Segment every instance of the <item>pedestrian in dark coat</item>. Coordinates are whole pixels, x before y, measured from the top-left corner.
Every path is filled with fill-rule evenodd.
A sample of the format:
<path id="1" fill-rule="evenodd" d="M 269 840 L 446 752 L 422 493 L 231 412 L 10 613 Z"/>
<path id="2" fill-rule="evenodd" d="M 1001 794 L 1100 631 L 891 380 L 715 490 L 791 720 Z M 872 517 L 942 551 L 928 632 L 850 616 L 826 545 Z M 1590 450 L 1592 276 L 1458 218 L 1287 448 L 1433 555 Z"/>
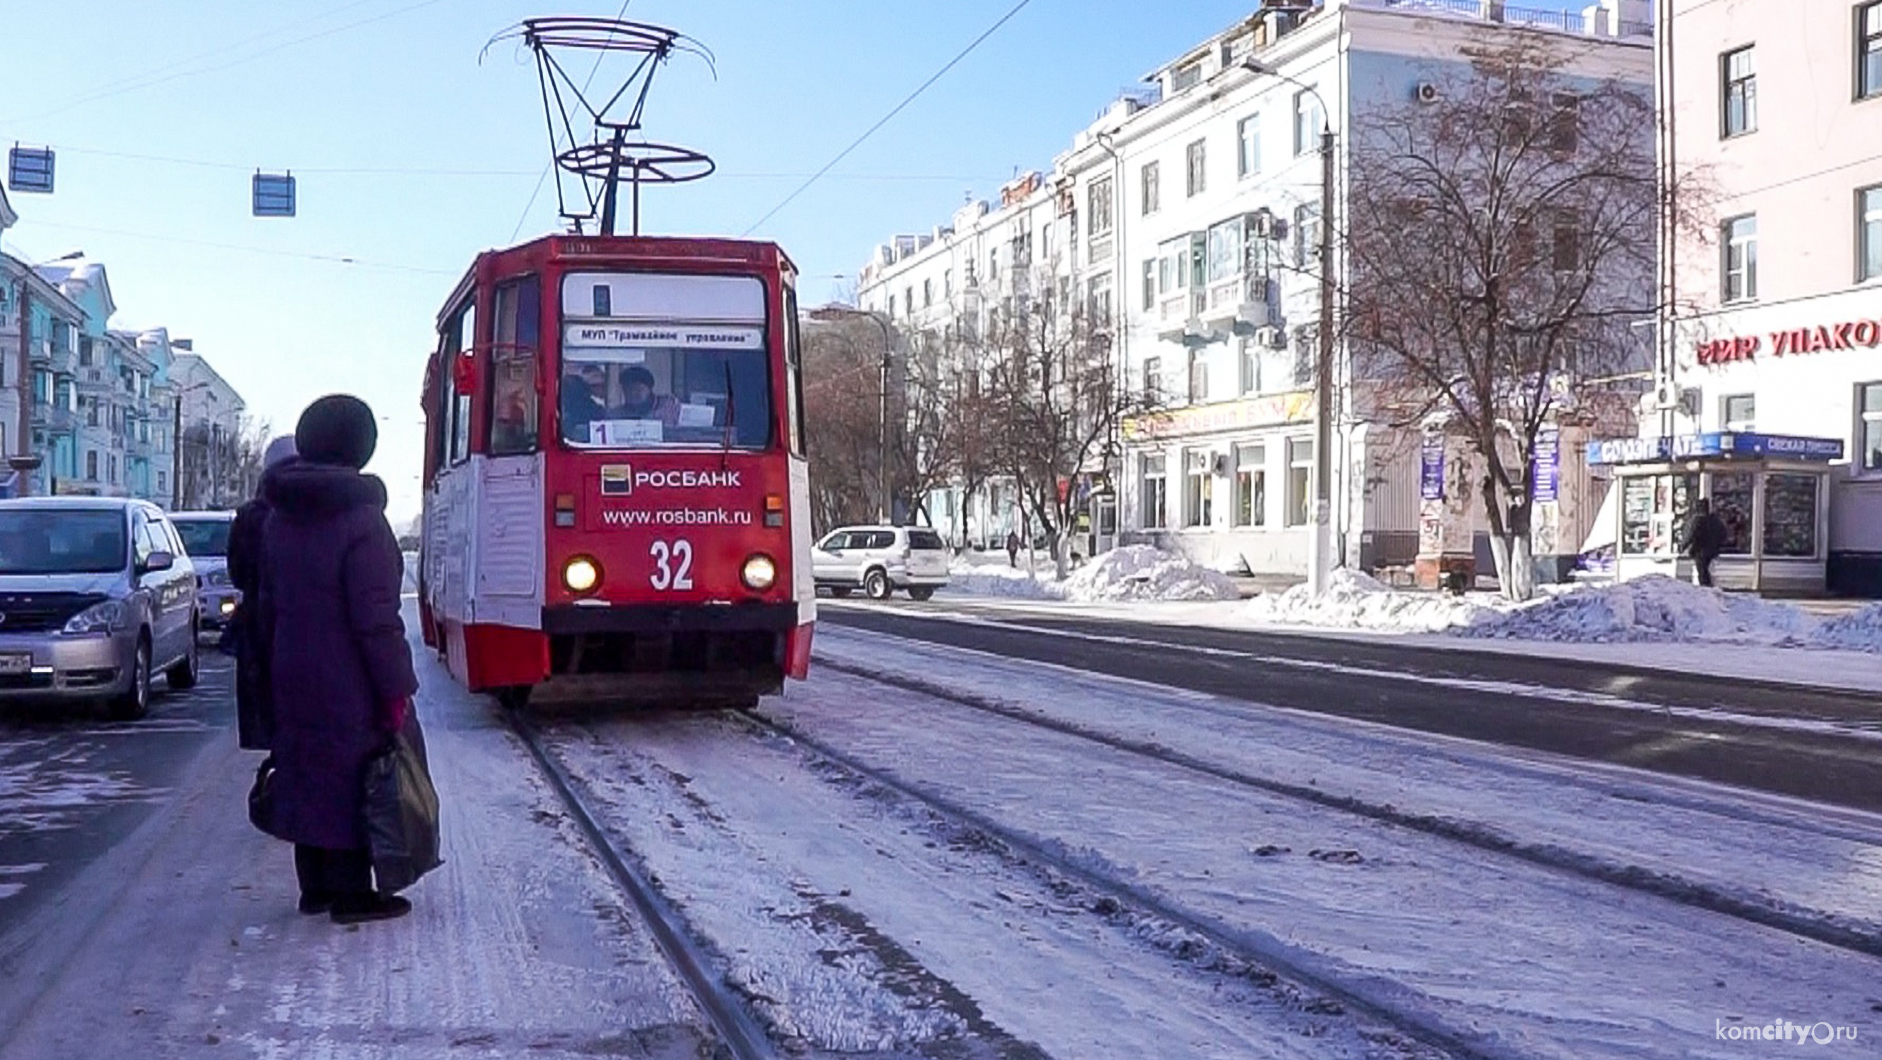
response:
<path id="1" fill-rule="evenodd" d="M 376 424 L 371 410 L 355 397 L 337 395 L 321 398 L 305 411 L 295 432 L 299 459 L 276 469 L 264 498 L 271 507 L 263 539 L 263 596 L 272 630 L 271 646 L 275 773 L 273 834 L 294 842 L 303 913 L 331 910 L 334 920 L 346 923 L 401 916 L 411 908 L 407 900 L 372 890 L 371 861 L 363 821 L 363 778 L 368 761 L 405 725 L 417 683 L 400 613 L 403 559 L 385 515 L 386 490 L 379 478 L 360 473 L 376 448 Z"/>
<path id="2" fill-rule="evenodd" d="M 1697 584 L 1703 587 L 1711 587 L 1713 583 L 1711 568 L 1714 562 L 1722 552 L 1727 538 L 1727 530 L 1723 521 L 1711 508 L 1709 500 L 1702 497 L 1696 501 L 1694 514 L 1688 531 L 1687 550 L 1694 562 Z"/>
<path id="3" fill-rule="evenodd" d="M 1009 556 L 1009 566 L 1017 568 L 1017 556 L 1021 543 L 1016 531 L 1010 531 L 1004 543 Z"/>
<path id="4" fill-rule="evenodd" d="M 272 724 L 268 670 L 269 635 L 262 598 L 263 534 L 270 506 L 264 497 L 277 468 L 296 458 L 294 439 L 288 435 L 275 438 L 264 451 L 264 469 L 257 495 L 239 508 L 230 530 L 227 567 L 231 584 L 242 596 L 226 632 L 236 660 L 236 686 L 239 746 L 246 750 L 269 750 Z"/>

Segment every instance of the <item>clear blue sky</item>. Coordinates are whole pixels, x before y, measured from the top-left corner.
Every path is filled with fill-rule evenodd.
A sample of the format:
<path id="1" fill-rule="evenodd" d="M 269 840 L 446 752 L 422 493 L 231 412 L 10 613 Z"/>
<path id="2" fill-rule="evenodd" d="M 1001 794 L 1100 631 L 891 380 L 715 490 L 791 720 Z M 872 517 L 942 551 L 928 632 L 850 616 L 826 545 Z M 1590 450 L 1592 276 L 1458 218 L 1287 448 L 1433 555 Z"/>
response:
<path id="1" fill-rule="evenodd" d="M 437 307 L 477 251 L 558 228 L 552 188 L 523 213 L 549 154 L 532 62 L 511 44 L 478 58 L 488 38 L 525 17 L 550 14 L 616 15 L 619 0 L 179 0 L 90 0 L 79 17 L 59 3 L 9 4 L 0 72 L 0 143 L 52 144 L 59 152 L 55 195 L 12 194 L 21 222 L 7 233 L 6 249 L 31 261 L 80 250 L 105 264 L 120 308 L 114 327 L 167 326 L 212 361 L 276 430 L 289 430 L 307 401 L 338 389 L 360 394 L 385 417 L 375 471 L 388 480 L 396 520 L 416 513 L 421 446 L 417 397 Z M 753 235 L 780 241 L 806 274 L 806 300 L 827 299 L 887 236 L 940 224 L 968 194 L 985 197 L 1018 170 L 1044 167 L 1124 86 L 1259 7 L 1258 0 L 1036 0 L 815 187 Z M 647 194 L 649 232 L 738 235 L 1015 4 L 1016 0 L 632 0 L 626 17 L 674 26 L 707 44 L 717 56 L 717 80 L 699 63 L 681 56 L 659 75 L 648 111 L 648 135 L 712 153 L 721 172 L 706 182 Z M 297 172 L 300 216 L 290 220 L 249 217 L 248 183 L 254 168 Z"/>

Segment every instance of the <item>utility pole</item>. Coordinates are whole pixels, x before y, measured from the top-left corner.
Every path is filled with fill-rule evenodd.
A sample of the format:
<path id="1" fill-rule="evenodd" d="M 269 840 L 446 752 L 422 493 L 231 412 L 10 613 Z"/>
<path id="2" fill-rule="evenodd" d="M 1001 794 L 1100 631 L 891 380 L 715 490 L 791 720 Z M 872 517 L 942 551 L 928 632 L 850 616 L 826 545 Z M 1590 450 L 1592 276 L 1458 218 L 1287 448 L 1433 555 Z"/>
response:
<path id="1" fill-rule="evenodd" d="M 182 440 L 182 393 L 180 389 L 173 397 L 174 419 L 172 441 L 173 458 L 172 477 L 172 510 L 182 510 L 181 498 L 182 494 L 181 458 Z"/>
<path id="2" fill-rule="evenodd" d="M 1322 181 L 1319 252 L 1320 286 L 1316 388 L 1315 494 L 1309 577 L 1310 591 L 1317 594 L 1325 589 L 1332 560 L 1331 515 L 1334 404 L 1333 400 L 1334 332 L 1333 217 L 1335 185 L 1335 142 L 1329 119 L 1321 134 Z"/>
<path id="3" fill-rule="evenodd" d="M 16 382 L 19 409 L 18 454 L 22 457 L 31 456 L 33 451 L 31 421 L 33 397 L 32 374 L 30 349 L 31 339 L 31 285 L 29 276 L 22 274 L 20 282 L 19 312 L 18 375 Z M 30 495 L 32 471 L 21 470 L 19 496 Z"/>

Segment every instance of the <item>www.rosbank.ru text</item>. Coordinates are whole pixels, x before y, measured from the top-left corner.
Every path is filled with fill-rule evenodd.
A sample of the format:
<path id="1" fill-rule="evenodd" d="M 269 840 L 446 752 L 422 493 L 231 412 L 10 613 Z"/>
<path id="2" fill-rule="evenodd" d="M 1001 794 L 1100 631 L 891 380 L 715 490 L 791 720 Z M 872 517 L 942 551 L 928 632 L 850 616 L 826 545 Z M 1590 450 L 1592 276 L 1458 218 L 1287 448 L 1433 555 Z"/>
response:
<path id="1" fill-rule="evenodd" d="M 742 511 L 730 511 L 723 509 L 670 509 L 653 511 L 637 510 L 607 510 L 602 513 L 603 525 L 609 527 L 664 526 L 738 526 L 753 525 L 753 513 Z"/>

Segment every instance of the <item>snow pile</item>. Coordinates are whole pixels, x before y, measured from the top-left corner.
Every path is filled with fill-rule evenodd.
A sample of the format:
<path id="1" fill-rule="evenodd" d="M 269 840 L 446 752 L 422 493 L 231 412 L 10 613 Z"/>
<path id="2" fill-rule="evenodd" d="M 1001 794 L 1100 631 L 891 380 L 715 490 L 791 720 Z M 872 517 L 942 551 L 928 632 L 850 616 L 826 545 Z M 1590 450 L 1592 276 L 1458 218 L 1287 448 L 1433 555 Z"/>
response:
<path id="1" fill-rule="evenodd" d="M 1229 577 L 1186 558 L 1145 545 L 1134 545 L 1113 549 L 1075 571 L 1059 587 L 1062 598 L 1082 602 L 1137 600 L 1178 601 L 1219 601 L 1240 599 L 1240 591 Z"/>
<path id="2" fill-rule="evenodd" d="M 1049 599 L 1058 597 L 1049 584 L 1034 576 L 1025 566 L 1015 567 L 1007 566 L 1003 556 L 998 564 L 968 562 L 965 558 L 957 560 L 950 568 L 948 590 L 978 595 L 1026 599 Z M 1045 567 L 1042 577 L 1051 578 L 1051 568 Z"/>
<path id="3" fill-rule="evenodd" d="M 1793 606 L 1696 586 L 1664 576 L 1651 576 L 1612 585 L 1566 593 L 1507 613 L 1491 615 L 1459 632 L 1463 636 L 1580 642 L 1674 641 L 1802 645 L 1814 634 L 1819 621 Z"/>
<path id="4" fill-rule="evenodd" d="M 1326 591 L 1315 597 L 1305 585 L 1298 585 L 1282 593 L 1261 596 L 1250 603 L 1243 617 L 1258 623 L 1350 628 L 1397 632 L 1432 632 L 1481 621 L 1496 614 L 1493 609 L 1473 600 L 1432 593 L 1396 591 L 1360 571 L 1344 568 L 1332 571 Z"/>
<path id="5" fill-rule="evenodd" d="M 1832 619 L 1822 624 L 1811 639 L 1812 645 L 1817 647 L 1878 653 L 1882 653 L 1882 603 L 1869 605 L 1861 610 Z"/>

